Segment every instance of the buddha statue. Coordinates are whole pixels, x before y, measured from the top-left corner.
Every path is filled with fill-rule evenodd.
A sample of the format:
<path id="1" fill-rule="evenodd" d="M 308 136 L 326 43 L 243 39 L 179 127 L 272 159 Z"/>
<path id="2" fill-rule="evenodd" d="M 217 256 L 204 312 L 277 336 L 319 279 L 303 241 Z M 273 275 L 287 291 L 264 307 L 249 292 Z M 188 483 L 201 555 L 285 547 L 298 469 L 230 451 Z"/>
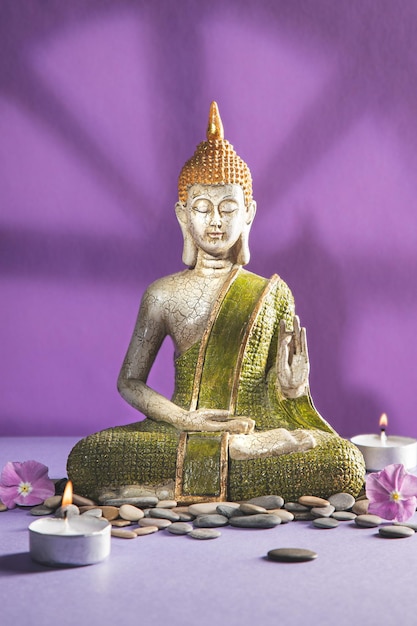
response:
<path id="1" fill-rule="evenodd" d="M 179 198 L 175 210 L 184 239 L 183 260 L 188 269 L 160 279 L 150 285 L 143 296 L 135 328 L 118 380 L 119 391 L 126 401 L 145 415 L 146 419 L 124 426 L 107 429 L 87 437 L 76 444 L 69 456 L 67 470 L 78 493 L 100 500 L 106 491 L 119 495 L 130 484 L 145 495 L 174 498 L 183 503 L 214 500 L 243 500 L 273 492 L 291 501 L 306 493 L 325 497 L 341 491 L 357 495 L 363 484 L 365 469 L 362 455 L 354 445 L 340 437 L 315 409 L 309 391 L 309 362 L 305 330 L 295 313 L 293 296 L 284 281 L 275 274 L 269 281 L 242 268 L 249 262 L 249 233 L 256 211 L 249 168 L 225 138 L 217 105 L 213 102 L 210 109 L 207 139 L 198 145 L 195 153 L 182 169 L 179 179 Z M 166 334 L 172 338 L 175 349 L 175 390 L 171 401 L 146 385 L 148 375 Z"/>

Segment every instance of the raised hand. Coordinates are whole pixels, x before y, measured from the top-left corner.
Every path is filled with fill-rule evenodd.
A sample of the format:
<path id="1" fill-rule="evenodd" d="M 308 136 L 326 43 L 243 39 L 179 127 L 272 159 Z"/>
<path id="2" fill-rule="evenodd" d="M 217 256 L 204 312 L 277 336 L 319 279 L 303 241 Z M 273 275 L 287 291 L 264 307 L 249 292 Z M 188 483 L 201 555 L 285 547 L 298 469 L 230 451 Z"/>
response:
<path id="1" fill-rule="evenodd" d="M 301 328 L 299 317 L 295 315 L 293 323 L 293 331 L 288 331 L 285 320 L 281 320 L 280 324 L 278 340 L 277 361 L 277 376 L 282 391 L 285 396 L 289 398 L 295 398 L 306 394 L 307 390 L 309 373 L 309 362 L 305 328 Z"/>

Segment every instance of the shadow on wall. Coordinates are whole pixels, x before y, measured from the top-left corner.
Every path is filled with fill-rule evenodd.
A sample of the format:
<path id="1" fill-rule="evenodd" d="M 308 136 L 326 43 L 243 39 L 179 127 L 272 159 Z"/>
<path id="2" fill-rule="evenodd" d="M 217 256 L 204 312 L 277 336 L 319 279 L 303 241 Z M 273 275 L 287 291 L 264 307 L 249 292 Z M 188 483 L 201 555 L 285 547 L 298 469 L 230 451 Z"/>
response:
<path id="1" fill-rule="evenodd" d="M 126 246 L 125 242 L 62 234 L 45 237 L 30 231 L 3 231 L 1 273 L 13 276 L 25 274 L 43 277 L 136 284 L 137 266 L 141 263 L 141 280 L 150 282 L 163 249 L 165 258 L 158 264 L 168 272 L 180 267 L 181 239 L 172 209 L 167 223 L 165 209 L 152 214 L 146 210 L 155 200 L 139 169 L 138 182 L 126 173 L 112 156 L 105 153 L 89 130 L 74 114 L 60 97 L 33 72 L 28 57 L 32 45 L 84 21 L 128 10 L 149 21 L 155 48 L 152 57 L 154 82 L 149 86 L 159 100 L 149 124 L 162 130 L 156 141 L 161 163 L 161 179 L 168 181 L 190 154 L 190 148 L 201 139 L 201 111 L 208 109 L 200 68 L 203 64 L 198 38 L 206 16 L 217 11 L 220 17 L 225 3 L 219 0 L 208 3 L 181 2 L 181 10 L 170 0 L 150 2 L 95 0 L 50 1 L 46 10 L 44 2 L 33 0 L 27 8 L 13 0 L 3 0 L 0 24 L 0 95 L 26 111 L 55 133 L 62 143 L 93 171 L 98 180 L 114 195 L 121 210 L 128 212 L 146 235 L 140 248 Z M 308 45 L 326 47 L 336 58 L 335 72 L 317 99 L 278 147 L 261 178 L 256 181 L 258 201 L 264 208 L 264 218 L 325 154 L 342 138 L 353 123 L 362 115 L 391 116 L 411 121 L 405 142 L 416 139 L 415 110 L 417 41 L 416 37 L 417 5 L 409 0 L 397 5 L 390 0 L 364 0 L 360 3 L 304 0 L 272 3 L 268 0 L 229 0 L 227 9 L 254 28 L 285 29 L 287 35 Z M 305 222 L 298 239 L 287 248 L 267 257 L 260 254 L 254 259 L 253 270 L 265 273 L 264 267 L 274 267 L 294 289 L 302 320 L 309 332 L 312 361 L 312 391 L 315 398 L 316 379 L 324 380 L 328 388 L 321 391 L 317 403 L 324 416 L 342 435 L 349 430 L 360 432 L 361 417 L 377 412 L 378 399 L 344 387 L 342 369 L 342 341 L 346 328 L 349 297 L 344 291 L 344 272 L 327 253 L 310 223 Z M 162 190 L 162 204 L 174 199 Z M 319 363 L 314 357 L 314 353 L 322 355 Z"/>
<path id="2" fill-rule="evenodd" d="M 299 237 L 287 247 L 279 250 L 275 254 L 263 255 L 261 249 L 257 254 L 257 261 L 253 264 L 255 270 L 259 267 L 272 267 L 287 282 L 295 297 L 296 311 L 300 318 L 301 324 L 306 327 L 311 368 L 310 377 L 310 386 L 313 399 L 318 410 L 340 435 L 349 437 L 356 433 L 363 432 L 363 425 L 369 421 L 369 416 L 377 416 L 383 401 L 372 394 L 347 386 L 344 381 L 344 338 L 349 317 L 347 313 L 351 308 L 345 286 L 347 283 L 344 271 L 326 249 L 319 237 L 312 218 L 305 217 L 298 227 Z"/>

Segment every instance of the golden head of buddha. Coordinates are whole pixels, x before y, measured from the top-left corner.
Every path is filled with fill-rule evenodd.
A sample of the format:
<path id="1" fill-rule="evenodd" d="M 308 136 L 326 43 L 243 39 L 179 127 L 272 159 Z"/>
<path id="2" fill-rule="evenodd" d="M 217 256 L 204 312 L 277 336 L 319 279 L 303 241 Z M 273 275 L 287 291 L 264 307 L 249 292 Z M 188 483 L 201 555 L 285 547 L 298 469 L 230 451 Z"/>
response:
<path id="1" fill-rule="evenodd" d="M 197 248 L 195 240 L 190 232 L 189 213 L 195 197 L 203 190 L 210 198 L 215 195 L 218 206 L 222 201 L 222 194 L 224 190 L 224 201 L 231 198 L 238 203 L 240 209 L 244 214 L 240 233 L 231 253 L 234 262 L 241 265 L 247 264 L 250 256 L 248 244 L 248 235 L 256 209 L 256 204 L 253 200 L 252 193 L 252 177 L 248 166 L 238 155 L 231 144 L 224 137 L 223 126 L 216 101 L 211 102 L 207 131 L 207 140 L 200 143 L 192 157 L 186 162 L 181 171 L 178 182 L 179 200 L 176 206 L 176 212 L 184 237 L 183 262 L 190 267 L 194 267 L 197 256 Z"/>

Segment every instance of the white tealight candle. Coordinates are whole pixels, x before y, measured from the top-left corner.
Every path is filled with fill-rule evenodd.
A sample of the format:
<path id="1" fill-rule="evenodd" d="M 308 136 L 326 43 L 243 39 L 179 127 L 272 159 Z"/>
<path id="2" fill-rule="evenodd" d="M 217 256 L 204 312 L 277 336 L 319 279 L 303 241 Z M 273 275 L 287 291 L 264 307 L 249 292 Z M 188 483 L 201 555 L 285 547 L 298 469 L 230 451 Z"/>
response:
<path id="1" fill-rule="evenodd" d="M 38 519 L 29 525 L 30 556 L 33 560 L 45 565 L 54 566 L 82 566 L 96 563 L 104 559 L 110 554 L 111 540 L 111 525 L 106 519 L 80 516 L 77 507 L 72 506 L 72 482 L 68 481 L 62 499 L 62 504 L 57 513 L 58 517 Z"/>
<path id="2" fill-rule="evenodd" d="M 68 519 L 48 518 L 39 519 L 29 524 L 30 554 L 32 559 L 42 564 L 52 566 L 81 566 L 96 563 L 104 559 L 110 554 L 111 540 L 111 526 L 108 520 L 81 516 L 75 516 Z"/>
<path id="3" fill-rule="evenodd" d="M 376 434 L 363 434 L 352 437 L 351 440 L 359 449 L 363 454 L 367 471 L 378 471 L 391 464 L 403 464 L 406 469 L 414 469 L 417 465 L 417 440 L 409 437 L 387 435 L 385 431 L 387 424 L 386 414 L 382 414 L 380 422 L 381 431 L 380 435 Z"/>

